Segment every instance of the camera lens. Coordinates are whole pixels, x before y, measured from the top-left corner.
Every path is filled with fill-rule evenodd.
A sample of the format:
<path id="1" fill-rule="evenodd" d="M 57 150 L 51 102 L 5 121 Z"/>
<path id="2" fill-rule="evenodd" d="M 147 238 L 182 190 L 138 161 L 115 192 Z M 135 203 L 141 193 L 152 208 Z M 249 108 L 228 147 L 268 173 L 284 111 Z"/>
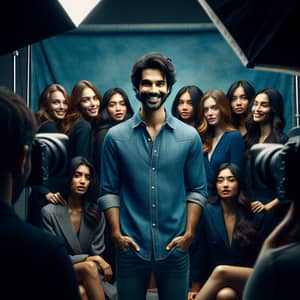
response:
<path id="1" fill-rule="evenodd" d="M 42 185 L 50 183 L 60 183 L 66 180 L 66 176 L 68 168 L 69 160 L 69 140 L 67 135 L 59 133 L 37 133 L 33 144 L 32 155 L 32 171 L 29 178 L 27 185 Z"/>

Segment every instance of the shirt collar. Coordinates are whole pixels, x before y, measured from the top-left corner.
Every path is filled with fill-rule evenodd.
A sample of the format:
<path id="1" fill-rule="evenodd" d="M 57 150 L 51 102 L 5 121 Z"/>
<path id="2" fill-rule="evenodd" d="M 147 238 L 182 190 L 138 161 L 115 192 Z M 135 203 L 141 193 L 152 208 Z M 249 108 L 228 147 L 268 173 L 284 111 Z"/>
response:
<path id="1" fill-rule="evenodd" d="M 144 126 L 147 124 L 141 119 L 140 114 L 140 108 L 134 115 L 132 118 L 132 127 L 135 128 L 141 126 L 141 125 Z M 163 126 L 166 126 L 172 129 L 175 129 L 176 127 L 175 122 L 175 118 L 165 110 L 166 112 L 166 120 Z"/>

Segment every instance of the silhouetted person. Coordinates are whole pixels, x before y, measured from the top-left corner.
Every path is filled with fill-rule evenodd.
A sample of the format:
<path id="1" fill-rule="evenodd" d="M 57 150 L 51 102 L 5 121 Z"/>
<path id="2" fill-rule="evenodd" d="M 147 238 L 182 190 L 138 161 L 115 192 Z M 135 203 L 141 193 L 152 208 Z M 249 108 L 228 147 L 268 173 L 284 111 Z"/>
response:
<path id="1" fill-rule="evenodd" d="M 28 299 L 35 300 L 56 299 L 73 300 L 80 299 L 78 287 L 72 265 L 63 242 L 52 235 L 44 232 L 19 218 L 14 212 L 13 205 L 19 196 L 31 171 L 31 150 L 35 132 L 35 123 L 33 115 L 20 97 L 4 87 L 0 87 L 0 125 L 2 132 L 2 143 L 0 149 L 0 255 L 2 259 L 0 271 L 0 291 L 5 299 Z"/>

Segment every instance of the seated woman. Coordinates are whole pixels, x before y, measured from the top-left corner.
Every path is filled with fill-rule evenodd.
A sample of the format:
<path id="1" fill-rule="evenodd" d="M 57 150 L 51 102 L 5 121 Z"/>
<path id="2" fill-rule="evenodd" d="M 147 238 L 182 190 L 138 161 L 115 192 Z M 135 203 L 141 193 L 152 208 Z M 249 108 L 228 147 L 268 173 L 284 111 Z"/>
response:
<path id="1" fill-rule="evenodd" d="M 204 294 L 204 289 L 206 282 L 214 269 L 219 266 L 219 271 L 223 271 L 224 276 L 226 268 L 222 269 L 220 265 L 225 265 L 241 267 L 252 268 L 266 234 L 264 225 L 265 219 L 265 212 L 253 214 L 250 204 L 246 198 L 242 197 L 240 192 L 242 185 L 242 181 L 239 169 L 235 164 L 228 163 L 224 163 L 218 169 L 215 181 L 216 193 L 215 199 L 211 199 L 204 209 L 197 231 L 197 235 L 190 251 L 191 257 L 191 273 L 192 289 L 189 295 L 189 299 L 222 299 L 239 299 L 242 285 L 238 285 L 238 280 L 232 291 L 219 289 L 214 291 L 214 297 L 208 298 L 201 298 L 200 294 Z M 226 293 L 227 297 L 217 298 L 218 293 Z"/>
<path id="2" fill-rule="evenodd" d="M 66 205 L 56 205 L 51 203 L 43 207 L 41 211 L 41 221 L 44 229 L 62 238 L 66 245 L 76 272 L 78 281 L 85 289 L 89 299 L 105 299 L 104 293 L 110 299 L 114 299 L 114 295 L 116 294 L 115 287 L 109 283 L 112 276 L 112 271 L 110 266 L 101 256 L 105 248 L 104 241 L 105 218 L 99 210 L 96 202 L 98 197 L 99 189 L 97 176 L 94 168 L 84 157 L 76 157 L 72 159 L 70 169 L 69 184 L 66 190 L 59 195 L 60 199 L 65 199 Z"/>

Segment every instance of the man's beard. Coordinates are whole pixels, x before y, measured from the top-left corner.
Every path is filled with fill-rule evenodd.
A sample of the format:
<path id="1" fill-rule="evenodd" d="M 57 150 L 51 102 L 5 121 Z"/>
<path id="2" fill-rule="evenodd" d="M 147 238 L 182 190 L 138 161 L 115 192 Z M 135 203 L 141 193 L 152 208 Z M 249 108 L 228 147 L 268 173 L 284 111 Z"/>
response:
<path id="1" fill-rule="evenodd" d="M 155 111 L 159 109 L 163 105 L 167 98 L 168 94 L 164 93 L 149 93 L 146 92 L 142 93 L 136 93 L 136 96 L 139 101 L 143 104 L 143 108 L 149 111 Z"/>

